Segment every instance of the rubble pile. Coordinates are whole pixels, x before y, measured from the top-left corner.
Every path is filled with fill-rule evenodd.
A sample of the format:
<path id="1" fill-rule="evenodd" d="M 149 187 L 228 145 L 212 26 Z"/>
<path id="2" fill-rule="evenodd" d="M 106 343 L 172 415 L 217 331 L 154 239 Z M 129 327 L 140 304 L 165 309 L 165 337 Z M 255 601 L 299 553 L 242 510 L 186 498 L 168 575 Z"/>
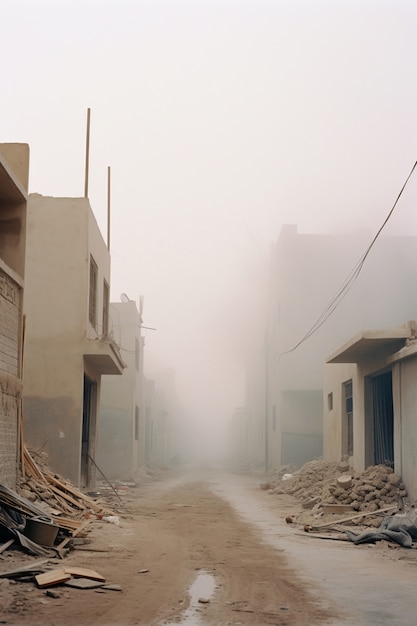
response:
<path id="1" fill-rule="evenodd" d="M 111 513 L 112 509 L 104 502 L 89 496 L 78 489 L 69 481 L 52 471 L 47 464 L 48 458 L 45 453 L 35 453 L 29 450 L 24 446 L 24 461 L 17 491 L 20 496 L 31 502 L 48 514 L 62 527 L 72 530 L 80 525 L 81 521 L 93 517 L 100 518 L 104 515 Z"/>
<path id="2" fill-rule="evenodd" d="M 321 460 L 305 463 L 302 468 L 291 475 L 285 474 L 271 485 L 271 493 L 279 493 L 292 495 L 303 504 L 303 508 L 312 509 L 317 513 L 328 505 L 345 505 L 347 510 L 370 513 L 385 508 L 390 505 L 398 505 L 399 501 L 406 503 L 407 493 L 400 477 L 394 473 L 390 467 L 383 465 L 372 466 L 362 473 L 357 473 L 350 470 L 349 465 L 345 460 L 338 463 Z"/>

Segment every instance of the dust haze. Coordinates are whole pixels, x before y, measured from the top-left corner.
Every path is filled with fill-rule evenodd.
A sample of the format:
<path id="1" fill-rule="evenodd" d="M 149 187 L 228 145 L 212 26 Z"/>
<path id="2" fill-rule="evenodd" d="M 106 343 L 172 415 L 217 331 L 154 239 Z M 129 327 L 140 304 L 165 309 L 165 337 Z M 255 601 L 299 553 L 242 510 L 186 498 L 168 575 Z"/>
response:
<path id="1" fill-rule="evenodd" d="M 245 379 L 250 352 L 263 336 L 270 250 L 284 224 L 297 224 L 299 232 L 322 233 L 367 230 L 370 241 L 385 218 L 416 158 L 417 123 L 416 37 L 417 5 L 410 1 L 242 0 L 62 1 L 3 0 L 2 5 L 2 59 L 3 97 L 1 101 L 2 141 L 27 142 L 31 147 L 30 191 L 55 196 L 83 196 L 84 185 L 86 110 L 91 107 L 90 201 L 104 237 L 107 232 L 107 168 L 111 166 L 111 301 L 120 301 L 121 292 L 136 302 L 144 294 L 143 325 L 157 330 L 145 330 L 145 376 L 157 379 L 160 371 L 173 370 L 183 426 L 194 458 L 219 460 L 227 453 L 227 431 L 233 408 L 245 405 Z M 386 234 L 416 234 L 416 183 L 413 179 L 386 229 Z M 302 336 L 307 329 L 294 327 L 294 337 Z"/>

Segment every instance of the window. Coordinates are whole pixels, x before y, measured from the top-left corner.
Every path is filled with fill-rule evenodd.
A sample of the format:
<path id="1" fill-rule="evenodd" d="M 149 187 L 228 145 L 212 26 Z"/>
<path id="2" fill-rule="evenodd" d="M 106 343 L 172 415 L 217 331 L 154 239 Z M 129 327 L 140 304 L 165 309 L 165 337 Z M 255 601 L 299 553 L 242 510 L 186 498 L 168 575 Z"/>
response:
<path id="1" fill-rule="evenodd" d="M 342 426 L 342 453 L 352 457 L 353 453 L 353 391 L 352 380 L 343 383 L 343 398 L 342 417 L 343 421 Z"/>
<path id="2" fill-rule="evenodd" d="M 90 274 L 89 297 L 89 321 L 95 329 L 97 326 L 97 292 L 98 272 L 98 268 L 92 256 L 90 256 Z"/>
<path id="3" fill-rule="evenodd" d="M 103 288 L 103 318 L 102 322 L 103 324 L 102 333 L 104 337 L 108 337 L 109 325 L 109 287 L 108 283 L 104 279 Z"/>

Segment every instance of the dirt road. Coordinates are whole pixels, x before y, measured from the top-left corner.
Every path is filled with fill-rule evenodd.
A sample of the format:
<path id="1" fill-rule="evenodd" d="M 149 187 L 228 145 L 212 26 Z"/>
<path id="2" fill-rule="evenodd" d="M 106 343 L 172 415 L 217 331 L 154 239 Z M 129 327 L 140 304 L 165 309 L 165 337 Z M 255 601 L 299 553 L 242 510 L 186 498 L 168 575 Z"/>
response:
<path id="1" fill-rule="evenodd" d="M 232 483 L 239 484 L 240 496 L 246 494 L 256 515 L 264 511 L 292 533 L 291 540 L 303 551 L 302 539 L 284 521 L 285 516 L 296 510 L 298 505 L 289 497 L 269 497 L 262 492 L 256 479 L 234 476 L 232 482 L 222 476 L 211 473 L 208 479 L 202 475 L 173 475 L 129 489 L 117 514 L 119 525 L 101 521 L 94 522 L 89 537 L 91 544 L 81 545 L 53 567 L 72 566 L 91 568 L 103 575 L 108 583 L 120 586 L 121 590 L 77 589 L 62 585 L 53 588 L 52 596 L 32 582 L 15 582 L 0 578 L 0 623 L 38 626 L 89 625 L 133 625 L 158 626 L 171 624 L 195 626 L 200 625 L 264 625 L 269 624 L 303 626 L 346 623 L 337 606 L 327 597 L 324 604 L 322 581 L 311 578 L 289 561 L 287 553 L 278 544 L 274 547 L 267 542 L 255 523 L 237 513 L 238 503 L 229 504 L 227 494 L 238 493 Z M 14 560 L 11 550 L 0 555 L 0 572 L 11 568 Z M 328 546 L 337 542 L 327 542 L 326 550 L 340 551 L 340 547 Z M 348 543 L 349 554 L 358 554 L 355 547 Z M 374 568 L 380 567 L 384 557 L 379 555 Z M 376 621 L 369 623 L 380 624 L 391 622 Z M 35 558 L 26 556 L 27 562 Z"/>

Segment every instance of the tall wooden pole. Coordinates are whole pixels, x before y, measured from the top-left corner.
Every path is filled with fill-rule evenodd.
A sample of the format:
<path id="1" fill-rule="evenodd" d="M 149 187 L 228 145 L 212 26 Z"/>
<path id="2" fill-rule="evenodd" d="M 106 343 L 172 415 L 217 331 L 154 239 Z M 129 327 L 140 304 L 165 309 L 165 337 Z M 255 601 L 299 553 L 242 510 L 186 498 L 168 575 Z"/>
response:
<path id="1" fill-rule="evenodd" d="M 87 110 L 87 120 L 86 143 L 86 149 L 85 172 L 85 182 L 84 197 L 87 198 L 88 196 L 88 192 L 89 170 L 89 164 L 90 130 L 90 115 L 91 111 L 89 107 Z"/>
<path id="2" fill-rule="evenodd" d="M 107 199 L 107 245 L 109 252 L 110 250 L 110 216 L 111 194 L 111 169 L 109 165 L 108 167 L 108 172 Z"/>

